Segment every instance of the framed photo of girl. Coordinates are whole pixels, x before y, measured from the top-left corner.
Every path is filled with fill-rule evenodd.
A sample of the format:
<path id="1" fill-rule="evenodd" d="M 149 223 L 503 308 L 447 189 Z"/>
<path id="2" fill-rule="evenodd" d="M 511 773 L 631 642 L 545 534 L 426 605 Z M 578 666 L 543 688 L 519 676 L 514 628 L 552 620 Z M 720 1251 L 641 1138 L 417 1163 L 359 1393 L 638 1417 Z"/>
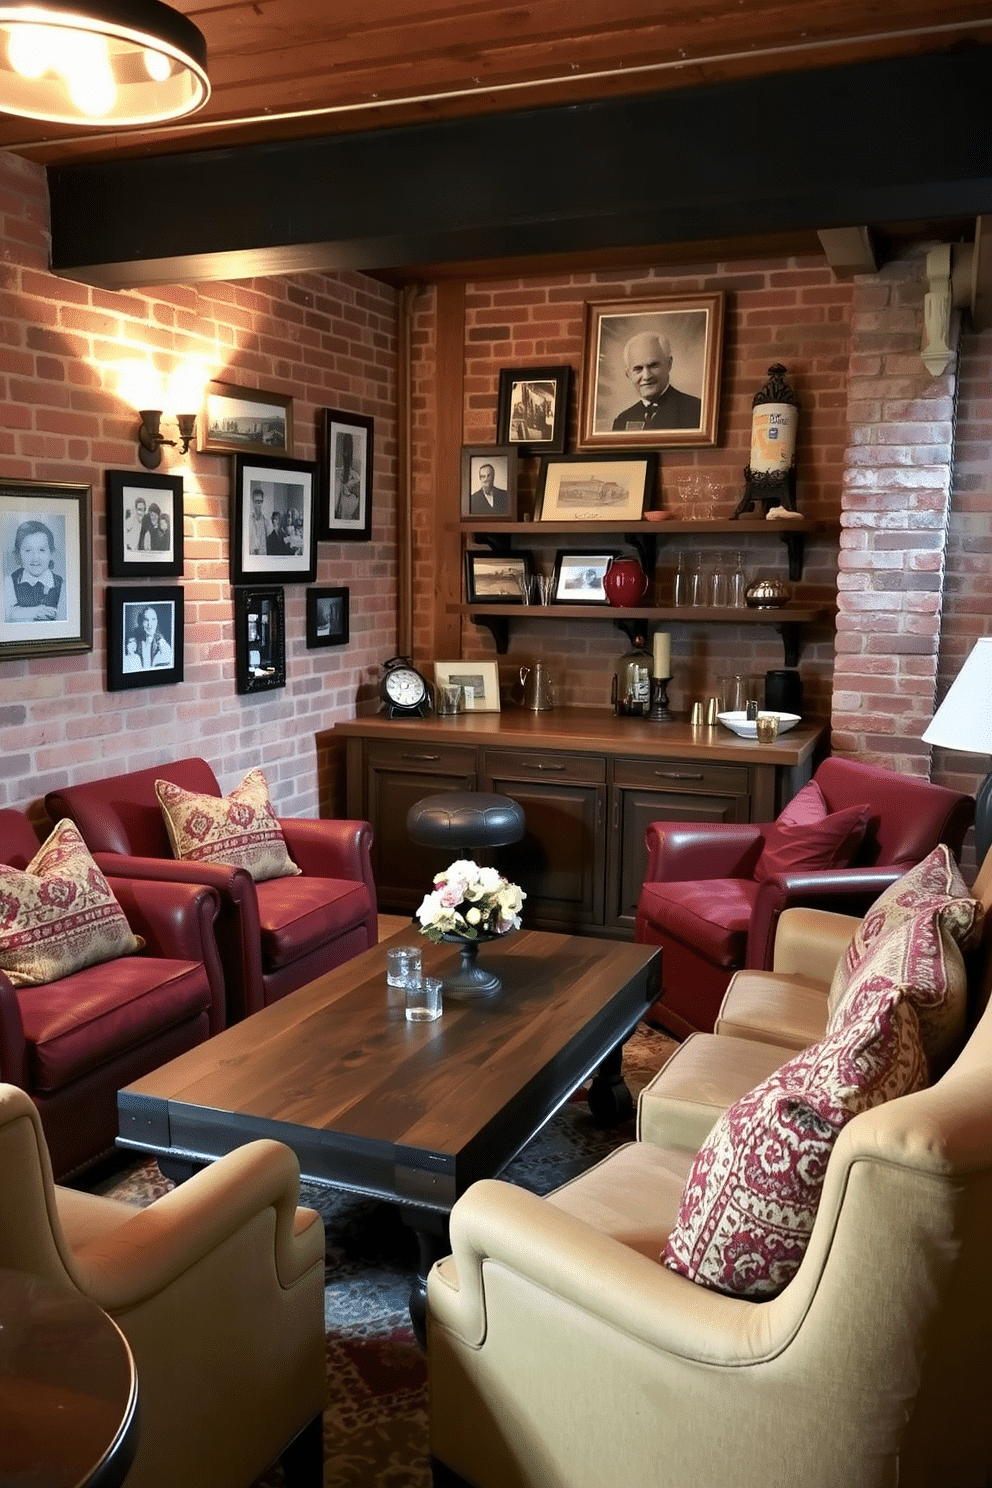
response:
<path id="1" fill-rule="evenodd" d="M 323 495 L 318 533 L 322 540 L 370 541 L 371 537 L 374 420 L 368 416 L 324 408 L 322 413 Z"/>
<path id="2" fill-rule="evenodd" d="M 13 658 L 91 652 L 93 645 L 92 613 L 91 486 L 0 479 L 0 550 L 2 554 L 3 603 L 0 609 L 0 661 Z"/>
<path id="3" fill-rule="evenodd" d="M 230 550 L 232 583 L 295 582 L 312 583 L 316 576 L 316 508 L 320 469 L 316 462 L 238 454 L 235 458 Z"/>
<path id="4" fill-rule="evenodd" d="M 179 586 L 109 586 L 106 592 L 107 661 L 107 689 L 114 691 L 176 683 L 183 680 L 184 643 L 184 590 Z"/>
<path id="5" fill-rule="evenodd" d="M 115 578 L 152 578 L 181 576 L 184 569 L 183 482 L 181 477 L 108 470 L 106 474 L 106 506 L 109 574 Z"/>

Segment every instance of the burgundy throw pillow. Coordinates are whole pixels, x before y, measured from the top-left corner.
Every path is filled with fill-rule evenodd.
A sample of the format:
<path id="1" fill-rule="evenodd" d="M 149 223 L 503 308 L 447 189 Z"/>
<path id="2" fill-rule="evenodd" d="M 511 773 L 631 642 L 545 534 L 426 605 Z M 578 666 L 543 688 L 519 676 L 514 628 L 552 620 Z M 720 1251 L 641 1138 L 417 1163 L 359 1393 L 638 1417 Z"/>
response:
<path id="1" fill-rule="evenodd" d="M 859 804 L 829 814 L 825 799 L 815 781 L 810 781 L 787 806 L 767 831 L 762 852 L 754 871 L 754 878 L 758 883 L 775 874 L 840 868 L 849 866 L 861 846 L 872 811 L 870 804 Z"/>

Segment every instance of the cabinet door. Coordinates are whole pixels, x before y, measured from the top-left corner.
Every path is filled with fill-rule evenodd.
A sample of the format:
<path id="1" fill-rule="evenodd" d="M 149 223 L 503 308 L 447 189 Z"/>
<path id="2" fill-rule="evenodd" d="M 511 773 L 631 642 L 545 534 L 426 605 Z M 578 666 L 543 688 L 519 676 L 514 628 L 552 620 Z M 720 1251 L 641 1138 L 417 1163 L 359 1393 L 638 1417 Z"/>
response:
<path id="1" fill-rule="evenodd" d="M 525 890 L 524 920 L 528 927 L 568 932 L 603 923 L 605 860 L 605 760 L 598 756 L 567 756 L 525 751 L 485 751 L 482 769 L 483 789 L 510 796 L 524 808 L 526 828 L 522 841 L 498 850 L 496 861 L 502 873 Z"/>
<path id="2" fill-rule="evenodd" d="M 372 864 L 380 910 L 413 913 L 431 887 L 433 876 L 444 869 L 457 855 L 446 849 L 432 849 L 411 843 L 406 827 L 407 814 L 411 806 L 428 795 L 476 789 L 476 752 L 474 748 L 399 742 L 393 744 L 377 742 L 367 745 L 365 775 L 367 816 L 373 827 Z"/>

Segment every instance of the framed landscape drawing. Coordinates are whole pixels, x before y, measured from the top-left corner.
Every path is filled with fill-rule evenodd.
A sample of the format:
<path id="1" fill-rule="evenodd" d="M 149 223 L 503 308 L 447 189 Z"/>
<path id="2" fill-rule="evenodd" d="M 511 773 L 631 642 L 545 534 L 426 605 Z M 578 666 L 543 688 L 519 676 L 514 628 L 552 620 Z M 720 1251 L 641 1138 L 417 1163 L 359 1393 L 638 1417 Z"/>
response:
<path id="1" fill-rule="evenodd" d="M 181 477 L 109 470 L 106 474 L 106 507 L 109 574 L 115 578 L 149 578 L 181 576 L 184 566 L 183 503 L 183 482 Z"/>
<path id="2" fill-rule="evenodd" d="M 112 586 L 107 589 L 107 688 L 113 691 L 175 683 L 183 680 L 184 652 L 184 592 L 181 586 L 139 586 L 130 587 Z"/>
<path id="3" fill-rule="evenodd" d="M 565 448 L 572 367 L 566 366 L 538 368 L 503 368 L 500 372 L 497 430 L 497 443 L 515 445 L 520 454 L 563 453 Z"/>
<path id="4" fill-rule="evenodd" d="M 639 521 L 655 481 L 658 458 L 653 451 L 626 455 L 609 454 L 549 456 L 542 458 L 537 491 L 538 521 L 608 521 L 612 523 Z"/>
<path id="5" fill-rule="evenodd" d="M 291 455 L 293 446 L 292 397 L 256 389 L 247 389 L 219 381 L 211 381 L 207 385 L 197 438 L 197 447 L 201 453 L 246 453 Z"/>
<path id="6" fill-rule="evenodd" d="M 466 599 L 468 603 L 524 604 L 529 594 L 530 581 L 534 573 L 532 555 L 527 552 L 500 554 L 469 548 L 465 554 L 466 580 Z"/>
<path id="7" fill-rule="evenodd" d="M 47 482 L 0 480 L 0 551 L 2 555 L 3 602 L 0 611 L 0 661 L 23 657 L 59 655 L 93 650 L 92 593 L 91 486 Z"/>
<path id="8" fill-rule="evenodd" d="M 316 576 L 316 534 L 315 509 L 319 480 L 318 463 L 238 454 L 235 463 L 230 551 L 232 583 L 288 582 L 313 582 Z"/>
<path id="9" fill-rule="evenodd" d="M 325 409 L 322 414 L 323 477 L 318 536 L 325 540 L 367 541 L 371 539 L 374 436 L 374 419 L 363 415 Z"/>

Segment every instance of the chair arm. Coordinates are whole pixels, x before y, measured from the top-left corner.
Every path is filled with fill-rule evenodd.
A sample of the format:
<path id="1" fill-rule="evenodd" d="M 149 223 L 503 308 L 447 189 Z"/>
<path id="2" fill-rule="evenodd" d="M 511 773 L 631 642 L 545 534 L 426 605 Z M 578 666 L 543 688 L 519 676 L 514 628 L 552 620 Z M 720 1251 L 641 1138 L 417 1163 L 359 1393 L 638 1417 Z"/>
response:
<path id="1" fill-rule="evenodd" d="M 774 944 L 779 918 L 786 908 L 800 906 L 827 908 L 837 913 L 862 916 L 883 891 L 903 875 L 903 869 L 875 866 L 774 875 L 763 881 L 757 893 L 749 927 L 745 966 L 750 969 L 771 969 L 774 958 Z"/>
<path id="2" fill-rule="evenodd" d="M 796 907 L 784 911 L 780 917 L 774 940 L 773 971 L 790 976 L 799 975 L 829 987 L 837 967 L 861 921 L 860 917 L 807 907 Z"/>
<path id="3" fill-rule="evenodd" d="M 274 1208 L 274 1264 L 280 1286 L 291 1289 L 314 1265 L 324 1263 L 324 1226 L 318 1215 L 298 1225 L 299 1169 L 295 1155 L 282 1143 L 262 1138 L 235 1149 L 118 1226 L 68 1254 L 77 1285 L 106 1311 L 118 1313 L 139 1305 L 187 1273 L 268 1208 Z"/>
<path id="4" fill-rule="evenodd" d="M 0 1080 L 24 1089 L 28 1088 L 25 1065 L 26 1046 L 20 1005 L 16 989 L 5 974 L 0 971 Z"/>
<path id="5" fill-rule="evenodd" d="M 371 867 L 372 827 L 367 821 L 331 819 L 292 818 L 279 821 L 292 857 L 305 875 L 365 882 L 374 903 L 375 895 Z"/>
<path id="6" fill-rule="evenodd" d="M 763 843 L 764 824 L 749 823 L 673 823 L 659 821 L 648 824 L 645 835 L 649 858 L 644 882 L 689 881 L 712 878 L 751 877 Z"/>
<path id="7" fill-rule="evenodd" d="M 108 881 L 134 932 L 142 936 L 146 943 L 143 954 L 152 957 L 202 962 L 206 970 L 211 991 L 210 1034 L 219 1033 L 226 1025 L 225 984 L 215 931 L 220 902 L 218 891 L 201 884 L 165 883 L 139 879 L 110 877 Z"/>

